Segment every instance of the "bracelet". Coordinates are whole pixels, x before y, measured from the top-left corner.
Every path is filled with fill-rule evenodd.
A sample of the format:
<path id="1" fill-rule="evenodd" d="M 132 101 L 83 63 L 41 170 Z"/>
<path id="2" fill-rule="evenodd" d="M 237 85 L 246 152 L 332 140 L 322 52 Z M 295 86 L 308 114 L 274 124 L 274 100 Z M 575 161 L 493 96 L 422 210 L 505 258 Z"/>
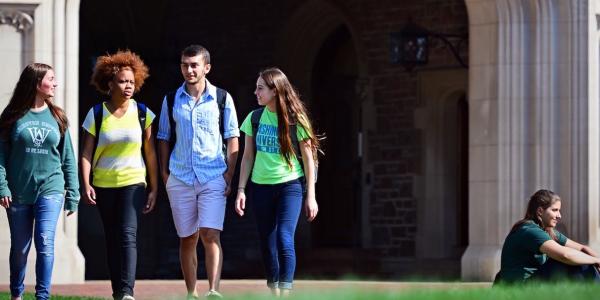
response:
<path id="1" fill-rule="evenodd" d="M 243 190 L 246 188 L 244 187 L 238 187 L 237 190 Z"/>

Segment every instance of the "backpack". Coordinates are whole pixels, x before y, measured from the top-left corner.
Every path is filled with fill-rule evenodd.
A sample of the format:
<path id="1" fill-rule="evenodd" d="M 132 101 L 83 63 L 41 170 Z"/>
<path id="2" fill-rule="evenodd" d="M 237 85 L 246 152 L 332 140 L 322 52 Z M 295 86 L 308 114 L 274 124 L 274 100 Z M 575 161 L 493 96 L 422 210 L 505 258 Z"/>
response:
<path id="1" fill-rule="evenodd" d="M 300 145 L 297 136 L 297 124 L 289 125 L 289 131 L 292 147 L 295 154 L 299 162 L 301 168 L 304 174 L 304 167 L 302 157 L 302 153 L 300 150 Z M 251 119 L 252 131 L 254 135 L 255 155 L 257 150 L 257 135 L 260 119 L 264 110 L 264 106 L 251 112 Z M 317 182 L 318 170 L 318 163 L 316 159 L 316 155 L 314 155 L 315 159 L 314 181 Z M 305 189 L 305 181 L 303 185 Z"/>
<path id="2" fill-rule="evenodd" d="M 94 156 L 97 146 L 98 146 L 100 129 L 103 121 L 103 103 L 100 103 L 93 106 L 93 112 L 95 124 L 96 133 L 95 137 L 95 144 L 93 154 Z M 142 149 L 144 145 L 144 137 L 146 121 L 147 109 L 146 105 L 142 103 L 136 101 L 138 114 L 138 119 L 142 133 Z M 142 150 L 142 156 L 145 152 Z"/>
<path id="3" fill-rule="evenodd" d="M 222 151 L 226 155 L 227 146 L 226 142 L 224 138 L 224 112 L 226 101 L 227 91 L 223 89 L 216 87 L 216 92 L 217 96 L 216 99 L 219 110 L 219 126 L 221 138 L 224 139 L 222 143 L 223 147 Z M 171 153 L 173 151 L 177 138 L 175 129 L 176 123 L 173 116 L 173 112 L 175 100 L 176 90 L 167 94 L 166 96 L 168 111 L 168 115 L 170 127 L 170 141 L 169 139 Z"/>

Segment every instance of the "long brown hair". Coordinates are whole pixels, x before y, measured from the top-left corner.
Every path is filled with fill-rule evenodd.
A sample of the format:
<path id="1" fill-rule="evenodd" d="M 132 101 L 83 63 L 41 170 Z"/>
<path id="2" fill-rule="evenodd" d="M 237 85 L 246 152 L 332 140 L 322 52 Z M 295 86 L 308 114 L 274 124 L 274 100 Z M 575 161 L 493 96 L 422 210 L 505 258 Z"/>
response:
<path id="1" fill-rule="evenodd" d="M 553 240 L 557 241 L 556 235 L 552 227 L 547 227 L 543 222 L 541 218 L 537 213 L 538 208 L 546 209 L 558 201 L 561 201 L 560 197 L 555 193 L 549 190 L 542 189 L 537 191 L 530 197 L 525 215 L 523 219 L 514 224 L 511 230 L 511 233 L 515 231 L 526 222 L 532 221 L 539 226 L 545 230 L 550 236 Z"/>
<path id="2" fill-rule="evenodd" d="M 265 82 L 268 88 L 275 90 L 276 111 L 278 119 L 278 139 L 280 146 L 281 152 L 290 168 L 292 164 L 291 161 L 294 152 L 289 132 L 289 124 L 299 124 L 308 132 L 311 144 L 313 156 L 316 165 L 318 162 L 317 153 L 320 149 L 319 139 L 315 133 L 311 124 L 308 113 L 296 90 L 289 81 L 285 74 L 279 68 L 269 68 L 260 72 L 259 75 Z"/>
<path id="3" fill-rule="evenodd" d="M 38 86 L 45 76 L 48 70 L 53 70 L 51 66 L 41 63 L 33 63 L 26 66 L 22 72 L 7 106 L 0 116 L 0 136 L 5 139 L 10 138 L 10 133 L 15 122 L 24 116 L 33 106 L 36 98 Z M 44 99 L 59 126 L 60 134 L 63 135 L 68 126 L 68 120 L 63 110 L 55 105 L 50 99 Z"/>

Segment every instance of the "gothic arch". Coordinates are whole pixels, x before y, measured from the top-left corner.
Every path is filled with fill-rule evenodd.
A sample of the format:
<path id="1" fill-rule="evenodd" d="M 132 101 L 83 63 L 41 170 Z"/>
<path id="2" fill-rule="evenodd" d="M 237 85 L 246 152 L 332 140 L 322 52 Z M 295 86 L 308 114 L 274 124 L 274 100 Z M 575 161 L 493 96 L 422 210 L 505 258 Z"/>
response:
<path id="1" fill-rule="evenodd" d="M 356 32 L 341 10 L 326 1 L 318 0 L 310 0 L 300 7 L 292 16 L 283 31 L 275 56 L 275 60 L 293 81 L 299 90 L 304 91 L 304 95 L 306 99 L 311 99 L 311 74 L 313 65 L 320 49 L 324 42 L 335 30 L 341 26 L 346 26 L 351 33 L 358 59 L 359 74 L 365 74 L 366 68 L 363 61 L 360 60 L 362 49 L 356 38 Z"/>

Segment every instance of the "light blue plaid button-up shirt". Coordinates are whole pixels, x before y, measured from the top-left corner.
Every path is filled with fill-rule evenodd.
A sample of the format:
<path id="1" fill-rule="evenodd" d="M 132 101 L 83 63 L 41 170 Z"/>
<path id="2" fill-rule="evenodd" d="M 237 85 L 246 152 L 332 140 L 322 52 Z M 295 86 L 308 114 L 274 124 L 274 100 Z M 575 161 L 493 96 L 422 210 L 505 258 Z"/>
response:
<path id="1" fill-rule="evenodd" d="M 169 141 L 171 132 L 169 118 L 174 117 L 175 122 L 176 144 L 170 156 L 169 169 L 171 175 L 189 185 L 193 185 L 195 180 L 202 184 L 220 176 L 225 172 L 227 168 L 225 155 L 222 150 L 222 140 L 219 125 L 219 110 L 216 98 L 216 88 L 206 80 L 206 89 L 197 101 L 185 91 L 185 83 L 177 90 L 174 101 L 173 116 L 168 116 L 169 112 L 166 97 L 163 101 L 158 129 L 157 138 L 162 140 Z M 231 95 L 227 93 L 223 115 L 224 127 L 224 138 L 240 137 L 236 112 Z"/>

